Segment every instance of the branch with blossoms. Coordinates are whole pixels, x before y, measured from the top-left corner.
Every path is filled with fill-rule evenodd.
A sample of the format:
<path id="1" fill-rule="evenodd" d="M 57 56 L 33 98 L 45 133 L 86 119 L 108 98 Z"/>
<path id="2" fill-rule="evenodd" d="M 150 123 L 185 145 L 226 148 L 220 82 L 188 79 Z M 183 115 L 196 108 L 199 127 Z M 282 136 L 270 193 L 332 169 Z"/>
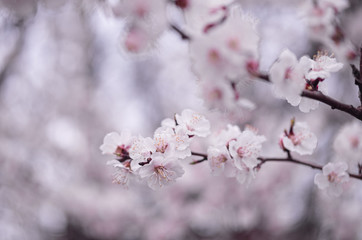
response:
<path id="1" fill-rule="evenodd" d="M 317 90 L 318 89 L 309 88 L 308 83 L 306 83 L 307 85 L 306 89 L 305 89 L 301 92 L 300 96 L 315 100 L 324 103 L 329 106 L 332 108 L 330 109 L 336 109 L 349 114 L 354 117 L 362 121 L 362 108 L 360 107 L 355 107 L 352 105 L 346 104 L 326 95 L 322 92 Z M 253 73 L 253 75 L 266 82 L 271 83 L 269 75 L 265 74 L 257 73 Z M 361 57 L 361 61 L 362 63 L 362 59 Z"/>
<path id="2" fill-rule="evenodd" d="M 323 166 L 321 165 L 316 164 L 296 159 L 291 156 L 289 156 L 285 158 L 270 158 L 260 157 L 256 158 L 261 162 L 255 167 L 259 170 L 263 164 L 267 163 L 268 162 L 277 162 L 290 163 L 297 164 L 305 166 L 310 167 L 313 169 L 323 170 Z M 190 164 L 194 165 L 208 160 L 207 154 L 197 153 L 192 153 L 192 156 L 202 156 L 202 159 L 191 162 Z M 362 174 L 360 173 L 358 174 L 348 173 L 349 176 L 357 179 L 362 180 Z"/>
<path id="3" fill-rule="evenodd" d="M 302 113 L 317 109 L 319 102 L 323 102 L 331 107 L 352 115 L 357 119 L 362 120 L 362 106 L 356 107 L 341 102 L 328 96 L 326 90 L 328 79 L 332 74 L 342 69 L 344 65 L 333 56 L 320 51 L 312 58 L 304 56 L 298 60 L 296 55 L 288 50 L 284 50 L 270 68 L 268 74 L 261 73 L 259 69 L 259 37 L 256 19 L 242 11 L 235 1 L 229 5 L 211 4 L 206 1 L 180 0 L 164 1 L 152 0 L 146 5 L 143 0 L 136 0 L 120 3 L 113 9 L 116 15 L 127 19 L 127 33 L 121 42 L 125 50 L 135 55 L 148 51 L 166 29 L 170 28 L 189 42 L 190 56 L 193 71 L 199 79 L 203 97 L 208 108 L 221 110 L 225 112 L 239 112 L 243 109 L 252 110 L 256 106 L 250 101 L 241 97 L 240 89 L 257 78 L 272 84 L 273 92 L 276 97 L 284 99 L 293 106 L 298 106 Z M 211 142 L 206 154 L 191 151 L 191 143 L 210 134 L 210 123 L 204 116 L 186 108 L 180 115 L 176 114 L 174 119 L 165 119 L 155 132 L 153 138 L 140 136 L 136 137 L 127 132 L 107 134 L 101 147 L 102 153 L 114 156 L 114 160 L 109 162 L 116 170 L 114 177 L 115 182 L 127 185 L 134 181 L 144 181 L 154 190 L 174 182 L 185 173 L 180 161 L 193 156 L 193 165 L 207 161 L 214 175 L 223 174 L 227 177 L 233 177 L 243 184 L 249 184 L 256 176 L 259 169 L 267 162 L 287 162 L 307 166 L 323 171 L 315 176 L 315 182 L 320 189 L 325 189 L 332 195 L 340 195 L 344 184 L 351 178 L 362 179 L 362 127 L 360 122 L 355 122 L 345 125 L 337 135 L 333 146 L 336 159 L 324 166 L 298 160 L 291 155 L 295 152 L 301 155 L 311 155 L 316 148 L 317 138 L 309 129 L 308 124 L 293 120 L 288 130 L 283 131 L 280 141 L 280 147 L 287 154 L 286 158 L 268 158 L 260 157 L 261 148 L 266 139 L 263 135 L 259 135 L 257 130 L 249 126 L 242 131 L 238 126 L 228 125 L 226 129 L 212 135 L 207 139 Z M 336 51 L 341 58 L 351 60 L 357 56 L 349 44 L 337 22 L 337 14 L 348 6 L 348 1 L 309 0 L 305 7 L 304 12 L 309 30 L 315 36 L 322 36 L 319 40 Z M 181 10 L 185 17 L 185 26 L 170 24 L 166 16 L 166 6 L 170 2 Z M 361 86 L 362 59 L 359 70 L 352 66 L 356 84 L 360 92 L 359 97 L 362 105 Z M 201 15 L 195 9 L 203 10 Z M 357 168 L 358 174 L 353 173 Z"/>
<path id="4" fill-rule="evenodd" d="M 209 138 L 210 144 L 206 154 L 191 151 L 191 143 L 197 138 L 204 138 L 210 135 L 210 123 L 204 116 L 187 108 L 181 115 L 176 114 L 174 119 L 168 118 L 162 121 L 161 126 L 156 129 L 153 137 L 132 136 L 130 132 L 124 131 L 120 134 L 114 132 L 105 136 L 103 144 L 100 148 L 103 154 L 109 154 L 115 158 L 107 163 L 116 169 L 113 182 L 128 186 L 134 181 L 142 181 L 147 183 L 150 188 L 156 190 L 174 182 L 185 173 L 180 161 L 193 157 L 202 158 L 194 160 L 189 164 L 193 165 L 208 161 L 213 176 L 222 174 L 228 177 L 236 178 L 241 184 L 250 184 L 256 177 L 257 173 L 265 163 L 274 162 L 292 163 L 302 165 L 321 170 L 315 177 L 315 182 L 320 189 L 326 189 L 329 194 L 337 196 L 342 193 L 343 185 L 351 178 L 362 180 L 360 165 L 360 155 L 349 155 L 350 166 L 341 161 L 331 162 L 324 166 L 299 160 L 292 157 L 292 151 L 302 155 L 312 155 L 317 145 L 317 138 L 310 130 L 306 123 L 296 121 L 292 119 L 289 130 L 284 130 L 279 143 L 282 150 L 288 155 L 284 158 L 270 158 L 260 157 L 262 145 L 266 138 L 258 134 L 258 130 L 248 125 L 242 132 L 238 126 L 228 125 L 226 129 L 212 134 Z M 359 144 L 359 139 L 353 138 L 358 134 L 362 133 L 362 128 L 358 125 L 352 125 L 352 132 L 349 127 L 336 137 L 335 144 L 336 156 L 349 152 Z M 359 168 L 359 175 L 346 171 L 356 164 Z"/>

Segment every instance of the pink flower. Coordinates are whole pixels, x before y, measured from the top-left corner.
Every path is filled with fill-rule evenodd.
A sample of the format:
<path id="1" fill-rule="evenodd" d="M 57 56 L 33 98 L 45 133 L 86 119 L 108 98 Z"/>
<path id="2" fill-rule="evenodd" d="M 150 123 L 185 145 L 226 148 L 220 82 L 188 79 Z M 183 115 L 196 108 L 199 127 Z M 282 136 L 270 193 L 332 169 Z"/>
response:
<path id="1" fill-rule="evenodd" d="M 176 114 L 176 118 L 177 124 L 185 129 L 187 134 L 190 136 L 194 136 L 206 137 L 210 132 L 210 123 L 204 116 L 189 109 L 185 109 L 181 114 L 181 115 Z"/>
<path id="2" fill-rule="evenodd" d="M 130 131 L 125 130 L 120 133 L 114 132 L 110 133 L 105 136 L 103 144 L 100 147 L 101 152 L 102 150 L 102 154 L 107 154 L 116 155 L 116 156 L 121 158 L 126 157 L 129 155 L 129 151 L 133 143 L 135 138 L 131 136 L 131 135 Z"/>
<path id="3" fill-rule="evenodd" d="M 115 168 L 115 172 L 113 174 L 113 183 L 119 184 L 126 188 L 128 188 L 131 181 L 134 179 L 135 175 L 133 171 L 131 170 L 130 165 L 130 160 L 128 160 L 122 163 L 118 161 L 114 160 L 107 162 L 107 165 L 111 165 Z"/>
<path id="4" fill-rule="evenodd" d="M 259 157 L 261 151 L 262 143 L 267 139 L 263 136 L 257 135 L 255 131 L 248 128 L 242 132 L 235 140 L 231 141 L 229 145 L 229 149 L 230 153 L 234 160 L 235 166 L 241 170 L 247 168 L 252 169 L 256 167 L 258 163 L 257 157 Z"/>
<path id="5" fill-rule="evenodd" d="M 300 103 L 301 99 L 300 93 L 301 94 L 305 86 L 304 72 L 306 68 L 309 68 L 310 62 L 306 57 L 301 58 L 299 63 L 294 53 L 288 50 L 284 50 L 281 54 L 277 61 L 273 64 L 270 70 L 270 79 L 273 84 L 274 95 L 279 98 L 283 98 L 287 100 L 291 105 L 296 106 Z"/>
<path id="6" fill-rule="evenodd" d="M 164 126 L 157 129 L 154 134 L 154 143 L 156 148 L 156 152 L 158 152 L 170 156 L 183 159 L 191 155 L 191 149 L 189 148 L 191 140 L 187 134 L 185 129 L 180 126 L 176 126 L 173 128 Z"/>
<path id="7" fill-rule="evenodd" d="M 236 7 L 231 9 L 225 22 L 211 29 L 206 26 L 206 33 L 193 36 L 193 40 L 190 44 L 190 50 L 191 56 L 194 61 L 194 69 L 201 79 L 209 80 L 220 79 L 222 80 L 231 79 L 236 81 L 242 79 L 248 80 L 249 75 L 250 65 L 258 66 L 258 49 L 259 37 L 256 30 L 256 21 L 242 12 L 239 8 Z M 213 25 L 208 24 L 209 27 Z"/>
<path id="8" fill-rule="evenodd" d="M 312 60 L 312 64 L 311 69 L 305 76 L 306 79 L 311 80 L 315 80 L 319 79 L 323 81 L 325 79 L 329 77 L 331 72 L 336 72 L 343 68 L 343 63 L 338 63 L 335 58 L 327 56 L 326 53 L 321 52 L 317 52 L 319 53 L 314 57 L 314 60 Z"/>
<path id="9" fill-rule="evenodd" d="M 148 160 L 155 151 L 156 153 L 156 147 L 154 142 L 153 139 L 152 139 L 148 137 L 146 138 L 139 136 L 134 142 L 131 148 L 130 149 L 130 156 L 132 159 L 132 168 L 134 168 L 138 167 L 138 163 L 145 162 L 149 161 Z"/>
<path id="10" fill-rule="evenodd" d="M 226 131 L 225 129 L 220 132 L 221 133 L 216 134 L 212 140 L 213 140 L 213 145 L 216 146 L 224 146 L 228 148 L 231 141 L 236 141 L 237 137 L 241 134 L 241 131 L 239 127 L 235 125 L 231 125 L 229 124 L 228 123 Z"/>
<path id="11" fill-rule="evenodd" d="M 184 170 L 179 164 L 176 159 L 171 159 L 173 158 L 166 159 L 160 154 L 154 154 L 150 163 L 143 166 L 139 169 L 139 174 L 140 178 L 146 180 L 148 184 L 148 186 L 154 190 L 160 189 L 162 187 L 170 184 L 176 181 L 176 179 L 180 177 L 184 174 Z"/>
<path id="12" fill-rule="evenodd" d="M 349 174 L 346 172 L 348 168 L 347 164 L 343 162 L 337 162 L 335 163 L 329 163 L 323 167 L 323 171 L 322 175 L 321 173 L 316 174 L 314 181 L 318 188 L 322 190 L 326 190 L 329 195 L 335 196 L 339 196 L 342 192 L 342 184 L 348 182 L 349 180 Z"/>
<path id="13" fill-rule="evenodd" d="M 237 168 L 235 167 L 233 159 L 231 159 L 230 154 L 226 147 L 227 146 L 222 146 L 218 147 L 210 146 L 208 149 L 207 153 L 208 157 L 208 162 L 213 174 L 216 175 L 220 175 L 223 171 L 227 177 L 235 177 L 235 174 L 237 170 Z"/>
<path id="14" fill-rule="evenodd" d="M 227 125 L 227 130 L 223 130 L 212 139 L 213 145 L 208 148 L 208 159 L 211 170 L 215 175 L 219 175 L 222 171 L 228 177 L 234 177 L 241 183 L 249 184 L 252 179 L 255 178 L 256 172 L 255 168 L 258 164 L 258 159 L 261 149 L 262 143 L 266 140 L 264 136 L 257 135 L 257 133 L 255 129 L 249 126 L 242 133 L 238 126 Z"/>
<path id="15" fill-rule="evenodd" d="M 290 151 L 300 153 L 298 154 L 304 155 L 308 155 L 312 154 L 317 145 L 317 137 L 310 130 L 306 122 L 296 122 L 291 132 L 288 133 L 284 133 L 284 135 L 281 140 L 284 147 Z"/>

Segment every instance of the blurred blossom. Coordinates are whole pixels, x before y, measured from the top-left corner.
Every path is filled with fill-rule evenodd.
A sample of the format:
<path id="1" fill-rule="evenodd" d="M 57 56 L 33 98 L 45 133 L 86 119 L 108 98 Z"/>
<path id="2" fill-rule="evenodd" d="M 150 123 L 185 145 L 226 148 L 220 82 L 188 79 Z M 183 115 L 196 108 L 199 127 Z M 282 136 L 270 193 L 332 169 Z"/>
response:
<path id="1" fill-rule="evenodd" d="M 360 122 L 313 100 L 299 96 L 303 90 L 317 90 L 356 107 L 359 103 L 358 92 L 348 65 L 358 59 L 355 45 L 362 37 L 358 24 L 362 18 L 362 6 L 360 1 L 333 0 L 259 0 L 209 0 L 0 0 L 0 240 L 77 239 L 81 240 L 132 239 L 344 239 L 349 240 L 362 239 L 362 194 L 360 181 L 349 176 L 347 172 L 359 174 L 362 162 L 362 126 Z M 288 152 L 297 153 L 301 160 L 324 166 L 322 171 L 287 163 L 273 162 L 262 164 L 259 157 L 285 157 Z M 268 73 L 273 86 L 257 80 L 258 74 Z M 284 131 L 293 116 L 297 120 L 292 131 Z M 192 41 L 182 40 L 175 28 L 187 34 Z"/>

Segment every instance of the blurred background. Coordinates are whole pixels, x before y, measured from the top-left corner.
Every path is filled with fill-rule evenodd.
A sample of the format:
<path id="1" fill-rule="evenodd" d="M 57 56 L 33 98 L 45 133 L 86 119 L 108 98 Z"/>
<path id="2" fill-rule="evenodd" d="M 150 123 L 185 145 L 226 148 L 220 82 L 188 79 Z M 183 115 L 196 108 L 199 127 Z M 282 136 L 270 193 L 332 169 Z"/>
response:
<path id="1" fill-rule="evenodd" d="M 139 56 L 127 54 L 120 45 L 124 24 L 123 20 L 112 16 L 107 8 L 107 2 L 99 0 L 0 0 L 0 239 L 8 240 L 41 239 L 77 240 L 126 239 L 356 239 L 362 239 L 362 182 L 353 179 L 341 197 L 332 198 L 319 191 L 312 180 L 318 171 L 301 166 L 276 163 L 265 164 L 249 187 L 238 184 L 235 179 L 211 176 L 207 162 L 194 166 L 189 166 L 190 159 L 184 163 L 186 173 L 176 184 L 155 192 L 143 184 L 127 190 L 112 182 L 112 169 L 105 164 L 109 158 L 101 155 L 99 148 L 108 132 L 129 129 L 136 135 L 151 136 L 162 120 L 187 108 L 204 111 L 203 101 L 200 97 L 196 78 L 190 69 L 188 46 L 175 32 L 167 31 L 163 33 L 152 53 Z M 260 81 L 244 87 L 243 94 L 257 105 L 256 110 L 240 115 L 237 122 L 242 128 L 246 123 L 255 126 L 268 140 L 263 151 L 263 156 L 284 156 L 278 145 L 280 135 L 293 116 L 308 123 L 319 139 L 317 153 L 303 159 L 323 165 L 333 157 L 332 142 L 341 125 L 353 121 L 352 117 L 329 108 L 321 104 L 318 110 L 305 114 L 283 101 L 273 97 L 270 86 Z M 298 14 L 301 0 L 240 0 L 244 10 L 259 18 L 260 44 L 260 67 L 266 72 L 284 48 L 289 48 L 299 56 L 306 55 L 312 56 L 324 45 L 310 39 L 307 27 Z M 357 105 L 359 101 L 348 61 L 342 71 L 328 79 L 329 95 L 344 102 Z M 362 1 L 350 1 L 350 7 L 340 14 L 340 24 L 345 34 L 357 48 L 362 42 Z M 229 121 L 225 114 L 212 111 L 207 116 L 215 128 L 225 126 Z M 205 152 L 208 145 L 200 143 L 197 150 Z"/>

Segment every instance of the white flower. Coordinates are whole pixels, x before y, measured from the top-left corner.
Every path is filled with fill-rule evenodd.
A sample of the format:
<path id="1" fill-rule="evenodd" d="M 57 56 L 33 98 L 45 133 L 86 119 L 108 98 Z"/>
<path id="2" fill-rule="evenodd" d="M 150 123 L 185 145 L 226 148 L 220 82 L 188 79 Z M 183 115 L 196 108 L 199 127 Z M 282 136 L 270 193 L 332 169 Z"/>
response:
<path id="1" fill-rule="evenodd" d="M 130 149 L 130 156 L 132 159 L 132 167 L 137 165 L 138 163 L 143 162 L 147 162 L 148 160 L 155 151 L 156 153 L 156 148 L 153 139 L 152 139 L 148 137 L 146 138 L 139 136 L 134 142 L 131 148 Z"/>
<path id="2" fill-rule="evenodd" d="M 113 175 L 113 183 L 116 183 L 121 185 L 126 188 L 128 188 L 131 180 L 135 177 L 134 173 L 130 168 L 130 160 L 126 161 L 122 163 L 118 161 L 114 160 L 107 162 L 107 165 L 112 165 L 115 169 L 115 171 Z"/>
<path id="3" fill-rule="evenodd" d="M 242 184 L 246 184 L 248 186 L 251 182 L 256 176 L 256 169 L 254 168 L 250 168 L 243 165 L 243 167 L 242 168 L 237 170 L 236 174 L 236 178 L 239 183 Z"/>
<path id="4" fill-rule="evenodd" d="M 323 167 L 323 174 L 320 173 L 316 174 L 314 181 L 318 188 L 324 190 L 326 189 L 328 194 L 334 196 L 339 196 L 342 192 L 342 184 L 348 182 L 349 180 L 349 174 L 346 172 L 348 168 L 347 164 L 343 162 L 338 162 L 334 163 L 329 163 Z"/>
<path id="5" fill-rule="evenodd" d="M 128 156 L 130 147 L 133 143 L 134 139 L 131 135 L 130 131 L 124 130 L 120 134 L 116 132 L 112 132 L 106 135 L 104 139 L 103 144 L 99 147 L 102 152 L 102 154 L 112 154 L 122 158 Z"/>
<path id="6" fill-rule="evenodd" d="M 282 142 L 284 147 L 289 150 L 293 152 L 296 152 L 302 155 L 311 154 L 312 154 L 317 145 L 317 138 L 314 133 L 311 132 L 308 126 L 305 122 L 296 122 L 294 126 L 293 127 L 293 131 L 289 132 L 287 136 L 284 135 L 282 138 Z"/>
<path id="7" fill-rule="evenodd" d="M 186 157 L 191 156 L 191 149 L 189 148 L 191 140 L 187 134 L 185 129 L 179 126 L 172 128 L 164 126 L 156 129 L 154 136 L 154 143 L 156 148 L 156 152 L 162 153 L 168 156 L 171 156 L 182 159 Z"/>
<path id="8" fill-rule="evenodd" d="M 230 154 L 226 147 L 226 146 L 217 147 L 211 146 L 210 146 L 207 151 L 208 161 L 209 164 L 213 174 L 216 175 L 220 175 L 220 173 L 224 172 L 227 177 L 234 177 L 237 170 L 237 169 L 234 164 L 234 161 L 231 159 Z"/>
<path id="9" fill-rule="evenodd" d="M 143 179 L 147 181 L 149 187 L 156 190 L 164 186 L 176 181 L 176 179 L 180 177 L 184 174 L 184 170 L 179 164 L 176 159 L 166 159 L 160 154 L 154 154 L 150 163 L 143 166 L 139 169 L 139 176 Z"/>
<path id="10" fill-rule="evenodd" d="M 191 139 L 187 134 L 188 131 L 182 127 L 176 126 L 174 130 L 174 134 L 171 136 L 173 137 L 172 146 L 174 150 L 174 156 L 178 158 L 183 159 L 187 157 L 191 156 L 191 152 L 190 145 Z"/>
<path id="11" fill-rule="evenodd" d="M 319 79 L 323 80 L 329 77 L 331 72 L 336 72 L 343 68 L 343 63 L 338 63 L 335 58 L 327 56 L 326 54 L 322 52 L 318 52 L 318 55 L 314 57 L 314 60 L 312 60 L 312 64 L 310 72 L 309 72 L 305 75 L 306 79 L 310 80 L 314 80 Z"/>
<path id="12" fill-rule="evenodd" d="M 187 134 L 190 136 L 194 136 L 206 137 L 210 132 L 210 123 L 204 116 L 189 109 L 184 109 L 181 115 L 176 114 L 176 120 L 178 124 L 182 127 L 186 129 Z"/>
<path id="13" fill-rule="evenodd" d="M 213 141 L 213 145 L 218 146 L 224 146 L 228 148 L 231 141 L 236 141 L 237 138 L 240 134 L 241 136 L 241 131 L 239 127 L 235 125 L 232 125 L 228 124 L 226 130 L 223 130 L 214 137 Z"/>
<path id="14" fill-rule="evenodd" d="M 240 130 L 238 126 L 228 125 L 227 130 L 223 130 L 215 136 L 212 141 L 214 144 L 208 148 L 208 161 L 213 174 L 218 175 L 222 172 L 228 177 L 235 177 L 241 183 L 249 184 L 252 179 L 255 178 L 256 172 L 255 168 L 258 164 L 258 159 L 261 149 L 261 144 L 265 141 L 265 137 L 256 134 L 256 129 L 249 126 L 242 132 Z"/>
<path id="15" fill-rule="evenodd" d="M 175 119 L 167 118 L 165 119 L 161 122 L 161 126 L 163 127 L 167 127 L 174 128 L 176 127 L 176 124 Z"/>
<path id="16" fill-rule="evenodd" d="M 266 139 L 264 136 L 260 136 L 256 134 L 256 132 L 249 128 L 241 133 L 237 138 L 229 143 L 229 151 L 235 162 L 236 167 L 242 170 L 246 168 L 252 169 L 257 166 L 258 162 L 257 158 L 259 155 L 261 150 L 262 144 Z"/>
<path id="17" fill-rule="evenodd" d="M 277 61 L 273 64 L 270 70 L 270 79 L 273 84 L 273 89 L 276 97 L 281 98 L 285 98 L 291 105 L 296 106 L 300 103 L 301 99 L 300 95 L 305 87 L 304 70 L 305 69 L 304 65 L 308 64 L 308 59 L 305 57 L 301 58 L 299 63 L 294 53 L 288 50 L 284 50 L 281 54 Z"/>
<path id="18" fill-rule="evenodd" d="M 166 127 L 159 127 L 159 128 L 155 130 L 154 136 L 153 140 L 156 148 L 156 152 L 163 153 L 172 151 L 171 146 L 171 140 L 174 133 L 172 128 Z"/>
<path id="19" fill-rule="evenodd" d="M 347 162 L 352 169 L 356 168 L 358 164 L 362 164 L 362 124 L 358 122 L 353 122 L 344 125 L 339 131 L 334 141 L 333 147 L 335 151 L 341 160 Z"/>

